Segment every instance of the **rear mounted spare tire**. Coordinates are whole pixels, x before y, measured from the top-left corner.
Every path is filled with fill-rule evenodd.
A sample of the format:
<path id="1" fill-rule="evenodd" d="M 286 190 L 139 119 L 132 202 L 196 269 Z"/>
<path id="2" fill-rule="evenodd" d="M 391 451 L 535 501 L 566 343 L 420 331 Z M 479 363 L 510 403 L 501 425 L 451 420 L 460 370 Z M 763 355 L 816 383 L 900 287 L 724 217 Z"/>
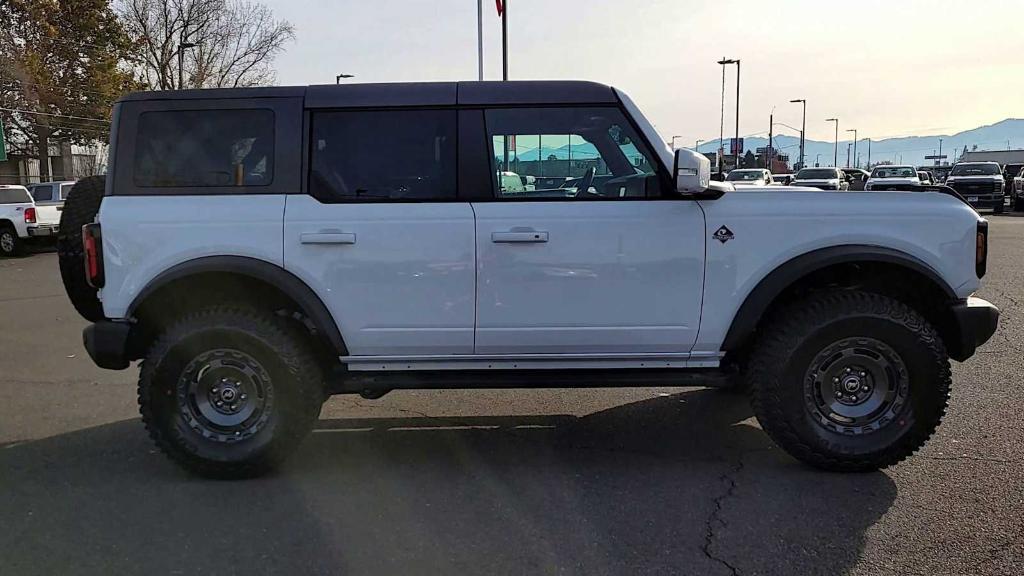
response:
<path id="1" fill-rule="evenodd" d="M 84 259 L 84 249 L 81 234 L 82 226 L 93 222 L 99 209 L 105 190 L 105 176 L 91 176 L 79 180 L 73 187 L 66 198 L 61 215 L 58 239 L 58 254 L 61 276 L 67 294 L 78 313 L 89 321 L 96 322 L 105 318 L 96 289 L 87 283 Z"/>

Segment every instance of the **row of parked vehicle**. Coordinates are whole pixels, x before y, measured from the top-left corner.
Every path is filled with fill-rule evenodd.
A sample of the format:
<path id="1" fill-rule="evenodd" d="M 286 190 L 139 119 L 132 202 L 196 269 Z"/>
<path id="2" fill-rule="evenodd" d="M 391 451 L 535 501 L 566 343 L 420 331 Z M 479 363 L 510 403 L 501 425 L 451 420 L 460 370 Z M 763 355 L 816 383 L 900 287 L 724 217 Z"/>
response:
<path id="1" fill-rule="evenodd" d="M 879 191 L 904 189 L 908 185 L 913 186 L 943 184 L 957 190 L 973 207 L 992 209 L 996 214 L 1004 211 L 1007 195 L 1014 210 L 1024 210 L 1024 166 L 1010 165 L 1004 167 L 995 162 L 962 162 L 954 165 L 943 181 L 939 182 L 932 172 L 909 165 L 878 165 L 870 172 L 857 168 L 817 167 L 800 169 L 796 174 L 773 174 L 767 169 L 739 169 L 730 171 L 725 180 L 737 187 L 772 186 L 799 186 L 816 188 L 824 190 Z"/>
<path id="2" fill-rule="evenodd" d="M 21 254 L 27 243 L 36 242 L 54 241 L 59 231 L 59 223 L 65 199 L 75 183 L 74 180 L 33 184 L 27 187 L 18 185 L 0 185 L 0 255 L 9 257 Z"/>

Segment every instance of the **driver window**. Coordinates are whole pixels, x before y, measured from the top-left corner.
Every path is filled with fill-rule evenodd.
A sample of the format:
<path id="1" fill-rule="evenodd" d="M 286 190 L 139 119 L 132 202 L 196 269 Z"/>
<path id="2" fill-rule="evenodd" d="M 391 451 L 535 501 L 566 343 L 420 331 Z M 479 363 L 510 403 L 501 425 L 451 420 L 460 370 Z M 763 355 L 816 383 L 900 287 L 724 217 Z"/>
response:
<path id="1" fill-rule="evenodd" d="M 617 108 L 534 108 L 530 109 L 491 109 L 486 114 L 496 198 L 531 200 L 538 199 L 635 199 L 661 196 L 662 176 L 657 171 L 652 157 Z"/>

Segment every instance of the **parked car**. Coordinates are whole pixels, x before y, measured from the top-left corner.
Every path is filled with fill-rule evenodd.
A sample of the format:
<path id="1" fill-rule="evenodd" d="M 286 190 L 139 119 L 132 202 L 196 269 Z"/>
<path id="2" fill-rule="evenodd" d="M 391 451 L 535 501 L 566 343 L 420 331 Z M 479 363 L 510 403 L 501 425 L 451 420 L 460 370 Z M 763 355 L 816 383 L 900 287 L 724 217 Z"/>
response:
<path id="1" fill-rule="evenodd" d="M 772 174 L 767 169 L 737 169 L 730 171 L 725 180 L 738 187 L 745 186 L 765 186 L 773 184 Z"/>
<path id="2" fill-rule="evenodd" d="M 918 185 L 921 183 L 919 178 L 917 169 L 913 166 L 905 165 L 883 165 L 874 167 L 865 185 L 864 189 L 869 191 L 888 190 L 896 190 L 901 185 Z"/>
<path id="3" fill-rule="evenodd" d="M 793 174 L 772 174 L 772 178 L 775 184 L 786 186 L 790 185 L 792 183 L 794 176 Z"/>
<path id="4" fill-rule="evenodd" d="M 931 172 L 925 171 L 920 171 L 920 169 L 917 173 L 919 181 L 923 185 L 931 185 L 935 183 L 932 178 Z"/>
<path id="5" fill-rule="evenodd" d="M 854 191 L 859 191 L 864 190 L 864 186 L 869 174 L 867 171 L 859 168 L 851 168 L 847 167 L 842 169 L 845 177 L 849 185 L 849 190 Z"/>
<path id="6" fill-rule="evenodd" d="M 1013 183 L 1013 189 L 1012 202 L 1013 210 L 1018 211 L 1024 211 L 1024 168 L 1023 166 L 1014 178 Z"/>
<path id="7" fill-rule="evenodd" d="M 791 185 L 818 188 L 822 190 L 849 190 L 849 184 L 842 170 L 831 167 L 822 168 L 818 167 L 816 168 L 805 168 L 796 173 Z"/>
<path id="8" fill-rule="evenodd" d="M 67 195 L 75 183 L 74 181 L 60 181 L 35 184 L 31 184 L 27 187 L 33 198 L 37 210 L 38 224 L 32 231 L 34 236 L 55 238 L 59 230 L 60 213 Z"/>
<path id="9" fill-rule="evenodd" d="M 995 162 L 961 162 L 954 165 L 945 183 L 964 196 L 971 205 L 977 208 L 991 208 L 996 213 L 1004 212 L 1005 196 L 1005 184 L 1000 165 Z"/>
<path id="10" fill-rule="evenodd" d="M 84 331 L 85 350 L 101 368 L 122 369 L 142 358 L 137 397 L 143 422 L 158 448 L 190 470 L 214 476 L 253 475 L 277 464 L 309 433 L 328 394 L 357 393 L 371 399 L 400 388 L 559 387 L 746 383 L 754 411 L 765 432 L 800 461 L 839 472 L 871 470 L 897 463 L 923 446 L 946 411 L 951 382 L 949 359 L 965 360 L 996 331 L 999 311 L 974 296 L 987 269 L 988 222 L 944 188 L 874 196 L 777 187 L 754 189 L 713 182 L 708 158 L 685 148 L 673 152 L 625 93 L 589 82 L 449 82 L 142 92 L 124 96 L 114 105 L 110 176 L 85 178 L 75 185 L 62 213 L 59 254 L 62 279 L 72 303 L 91 323 Z M 571 193 L 549 202 L 552 190 L 511 187 L 496 162 L 505 139 L 514 134 L 521 143 L 570 135 L 592 144 L 600 160 L 577 177 Z M 519 162 L 518 176 L 550 174 L 563 162 Z M 845 184 L 840 169 L 811 169 L 805 174 L 836 188 Z"/>
<path id="11" fill-rule="evenodd" d="M 24 186 L 10 185 L 0 185 L 0 255 L 7 257 L 19 255 L 23 249 L 23 243 L 28 237 L 28 226 L 35 221 L 36 217 L 34 204 L 28 191 Z"/>

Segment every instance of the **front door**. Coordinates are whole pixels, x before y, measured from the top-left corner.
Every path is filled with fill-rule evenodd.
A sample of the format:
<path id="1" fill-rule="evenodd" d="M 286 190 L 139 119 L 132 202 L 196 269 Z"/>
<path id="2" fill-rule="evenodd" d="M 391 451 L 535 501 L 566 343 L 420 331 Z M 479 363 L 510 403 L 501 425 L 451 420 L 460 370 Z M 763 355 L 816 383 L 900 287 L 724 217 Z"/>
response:
<path id="1" fill-rule="evenodd" d="M 610 107 L 535 109 L 490 109 L 485 116 L 493 175 L 494 200 L 472 204 L 476 218 L 477 285 L 475 353 L 480 354 L 542 354 L 688 353 L 694 344 L 700 319 L 705 247 L 703 214 L 697 202 L 670 198 L 670 179 L 618 108 Z"/>
<path id="2" fill-rule="evenodd" d="M 456 111 L 442 110 L 311 111 L 308 194 L 287 196 L 284 229 L 284 266 L 305 281 L 320 295 L 336 320 L 351 356 L 469 354 L 473 352 L 475 270 L 474 222 L 471 204 L 456 200 Z"/>

